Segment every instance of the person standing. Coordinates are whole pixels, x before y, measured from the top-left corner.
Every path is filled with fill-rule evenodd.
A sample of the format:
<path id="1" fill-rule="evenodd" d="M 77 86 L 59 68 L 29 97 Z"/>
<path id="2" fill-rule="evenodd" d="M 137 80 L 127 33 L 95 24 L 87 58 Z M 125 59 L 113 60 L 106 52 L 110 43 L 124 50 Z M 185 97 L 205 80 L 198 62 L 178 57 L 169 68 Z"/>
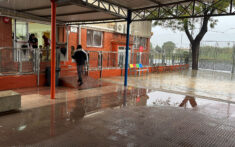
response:
<path id="1" fill-rule="evenodd" d="M 36 34 L 31 34 L 29 40 L 30 47 L 35 48 L 33 49 L 38 48 L 38 40 L 35 35 Z"/>
<path id="2" fill-rule="evenodd" d="M 50 42 L 49 38 L 45 35 L 42 36 L 43 40 L 44 44 L 43 42 L 44 48 L 45 50 L 46 48 L 46 59 L 49 60 L 49 54 Z"/>
<path id="3" fill-rule="evenodd" d="M 29 42 L 28 40 L 29 43 L 29 47 L 33 49 L 32 50 L 30 53 L 30 60 L 33 60 L 35 63 L 36 58 L 36 54 L 37 50 L 36 50 L 38 47 L 38 40 L 35 35 L 36 34 L 31 34 L 29 38 Z"/>
<path id="4" fill-rule="evenodd" d="M 78 81 L 79 82 L 80 82 L 79 86 L 81 86 L 83 83 L 82 76 L 83 68 L 85 64 L 85 62 L 87 59 L 87 55 L 85 51 L 83 50 L 81 45 L 79 45 L 78 44 L 77 49 L 72 56 L 73 59 L 75 59 L 77 65 Z"/>

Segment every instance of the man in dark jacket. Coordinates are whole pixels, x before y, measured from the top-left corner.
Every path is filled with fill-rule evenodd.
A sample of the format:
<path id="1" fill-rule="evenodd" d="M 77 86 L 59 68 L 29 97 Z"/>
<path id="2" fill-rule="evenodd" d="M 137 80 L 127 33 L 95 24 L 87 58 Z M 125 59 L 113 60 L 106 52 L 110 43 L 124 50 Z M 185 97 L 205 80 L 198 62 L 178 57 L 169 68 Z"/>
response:
<path id="1" fill-rule="evenodd" d="M 79 86 L 81 86 L 83 83 L 82 77 L 83 67 L 85 64 L 86 59 L 87 61 L 87 55 L 85 51 L 83 50 L 81 45 L 79 45 L 78 44 L 77 49 L 72 56 L 72 58 L 76 60 L 77 65 L 78 81 L 79 82 L 80 82 Z"/>

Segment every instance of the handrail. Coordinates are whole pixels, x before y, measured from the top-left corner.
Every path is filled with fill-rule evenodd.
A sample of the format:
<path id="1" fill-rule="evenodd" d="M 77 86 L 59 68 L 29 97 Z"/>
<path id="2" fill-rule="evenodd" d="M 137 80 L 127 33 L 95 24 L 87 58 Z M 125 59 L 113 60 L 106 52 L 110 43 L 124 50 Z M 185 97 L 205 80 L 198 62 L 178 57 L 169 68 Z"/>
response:
<path id="1" fill-rule="evenodd" d="M 5 49 L 9 49 L 22 50 L 36 50 L 34 49 L 39 50 L 37 49 L 44 50 L 50 50 L 52 49 L 47 49 L 33 48 L 20 48 L 6 47 L 0 47 L 0 50 Z"/>
<path id="2" fill-rule="evenodd" d="M 0 47 L 0 50 L 4 49 L 8 49 L 21 50 L 36 50 L 40 49 L 41 51 L 46 50 L 44 51 L 50 50 L 52 49 L 48 49 L 42 48 L 44 49 L 36 48 L 20 48 L 6 47 Z M 99 53 L 113 53 L 126 54 L 124 52 L 114 51 L 98 51 L 88 50 L 84 50 L 88 53 L 94 52 Z M 153 55 L 151 53 L 147 52 L 133 52 L 129 54 L 140 54 L 141 53 L 143 55 L 148 54 L 149 55 Z M 153 53 L 156 54 L 163 54 L 161 53 Z"/>
<path id="3" fill-rule="evenodd" d="M 5 52 L 1 52 L 1 50 L 5 49 L 9 49 L 10 52 L 12 52 L 13 56 L 10 60 L 11 60 L 10 64 L 19 64 L 19 69 L 17 73 L 21 73 L 22 72 L 22 68 L 26 68 L 25 67 L 26 62 L 31 62 L 34 66 L 32 71 L 36 73 L 39 69 L 40 70 L 40 64 L 50 60 L 50 49 L 28 48 L 20 48 L 4 47 L 0 47 L 0 55 Z M 88 70 L 92 70 L 97 69 L 97 70 L 110 69 L 121 69 L 124 67 L 125 63 L 125 54 L 124 52 L 114 51 L 101 51 L 85 50 L 88 54 Z M 173 55 L 167 56 L 162 53 L 153 53 L 155 54 L 145 52 L 141 53 L 139 52 L 130 53 L 130 55 L 129 64 L 137 64 L 142 63 L 143 67 L 158 66 L 159 64 L 167 66 L 170 65 L 179 65 L 184 64 L 185 60 L 185 56 L 183 54 L 181 55 Z M 0 64 L 0 74 L 1 72 L 1 65 L 2 69 L 6 70 L 8 69 L 7 65 L 3 65 L 3 66 Z M 37 62 L 38 58 L 40 61 L 40 63 Z M 43 52 L 43 51 L 47 51 L 48 52 Z M 41 71 L 44 71 L 43 68 Z M 27 51 L 25 54 L 25 50 Z M 14 69 L 14 71 L 16 70 L 18 69 Z M 96 53 L 94 54 L 91 53 Z M 44 64 L 43 67 L 45 66 Z"/>

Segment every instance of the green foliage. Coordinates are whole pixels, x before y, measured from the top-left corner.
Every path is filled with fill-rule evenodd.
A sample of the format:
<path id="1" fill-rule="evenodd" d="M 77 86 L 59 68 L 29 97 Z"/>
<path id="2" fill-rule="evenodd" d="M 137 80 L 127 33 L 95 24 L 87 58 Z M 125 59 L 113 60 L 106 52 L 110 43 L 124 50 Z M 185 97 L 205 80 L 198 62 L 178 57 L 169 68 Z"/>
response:
<path id="1" fill-rule="evenodd" d="M 172 15 L 177 14 L 177 16 L 185 17 L 186 18 L 177 19 L 159 20 L 154 22 L 154 25 L 159 25 L 165 27 L 171 28 L 174 30 L 185 31 L 186 34 L 191 44 L 192 50 L 192 68 L 197 70 L 198 68 L 198 57 L 197 55 L 199 51 L 200 43 L 203 38 L 207 32 L 208 30 L 208 25 L 210 28 L 214 28 L 218 21 L 218 20 L 211 18 L 212 13 L 213 14 L 223 14 L 223 13 L 228 11 L 230 6 L 230 0 L 212 0 L 208 1 L 200 1 L 203 3 L 198 3 L 197 0 L 194 6 L 194 4 L 189 2 L 188 6 L 184 5 L 180 5 L 176 7 L 161 8 L 158 12 L 157 10 L 148 16 L 152 19 L 157 16 L 164 14 L 165 16 L 163 17 L 167 17 L 172 18 Z M 192 18 L 194 19 L 187 18 L 188 16 L 189 18 L 192 13 L 194 7 L 194 14 L 198 14 L 198 15 L 204 16 L 200 18 Z M 200 27 L 197 35 L 193 34 L 191 30 L 193 30 L 197 27 Z M 235 5 L 235 0 L 233 0 L 233 5 Z"/>
<path id="2" fill-rule="evenodd" d="M 200 51 L 199 55 L 200 53 L 199 59 L 202 60 L 208 60 L 220 62 L 227 62 L 232 63 L 233 57 L 233 48 L 229 47 L 222 47 L 206 46 L 202 46 L 204 47 L 200 47 Z"/>
<path id="3" fill-rule="evenodd" d="M 159 53 L 161 53 L 162 52 L 162 48 L 161 47 L 157 45 L 155 48 L 155 51 Z"/>
<path id="4" fill-rule="evenodd" d="M 204 15 L 206 16 L 203 18 L 196 18 L 192 19 L 188 18 L 182 19 L 160 20 L 154 21 L 154 25 L 157 26 L 157 25 L 160 26 L 164 27 L 171 28 L 174 30 L 178 30 L 183 31 L 185 30 L 185 24 L 187 24 L 187 28 L 192 29 L 193 29 L 197 26 L 195 25 L 202 23 L 204 18 L 207 16 L 205 15 L 213 14 L 219 14 L 223 13 L 227 10 L 230 5 L 230 0 L 214 0 L 205 2 L 204 3 L 208 5 L 205 5 L 201 3 L 196 3 L 195 6 L 195 13 L 199 13 Z M 190 16 L 190 12 L 194 11 L 193 10 L 193 3 L 191 3 L 188 8 L 189 9 L 185 9 L 185 6 L 180 6 L 179 5 L 178 10 L 175 8 L 165 8 L 160 10 L 160 12 L 166 11 L 170 12 L 169 13 L 164 13 L 165 15 L 165 17 L 170 17 L 170 13 L 174 13 L 173 12 L 180 14 L 180 16 Z M 210 18 L 209 20 L 209 24 L 210 28 L 214 28 L 218 21 L 217 19 Z M 158 11 L 154 12 L 150 15 L 148 16 L 151 18 L 158 16 Z M 235 5 L 235 0 L 234 1 L 233 5 L 234 3 Z M 211 4 L 214 3 L 214 5 Z"/>
<path id="5" fill-rule="evenodd" d="M 153 44 L 150 42 L 150 50 L 154 50 Z"/>
<path id="6" fill-rule="evenodd" d="M 167 55 L 170 55 L 176 47 L 175 43 L 171 41 L 167 41 L 169 42 L 165 42 L 162 47 L 162 48 Z"/>

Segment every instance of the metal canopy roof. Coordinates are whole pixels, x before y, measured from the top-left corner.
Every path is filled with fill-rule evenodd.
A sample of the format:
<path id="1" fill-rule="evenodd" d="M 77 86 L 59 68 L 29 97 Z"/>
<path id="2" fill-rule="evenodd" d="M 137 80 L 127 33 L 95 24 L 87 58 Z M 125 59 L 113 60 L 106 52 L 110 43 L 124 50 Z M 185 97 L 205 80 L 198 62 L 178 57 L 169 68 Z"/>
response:
<path id="1" fill-rule="evenodd" d="M 127 16 L 127 10 L 130 9 L 144 8 L 145 7 L 154 6 L 159 3 L 175 2 L 180 0 L 120 0 L 57 0 L 57 8 L 56 12 L 57 16 L 57 21 L 61 23 L 80 22 L 94 21 L 117 20 L 124 20 Z M 0 0 L 0 16 L 7 16 L 15 18 L 20 18 L 38 21 L 43 21 L 50 22 L 51 11 L 50 4 L 50 0 Z"/>
<path id="2" fill-rule="evenodd" d="M 195 3 L 201 3 L 207 5 L 205 1 L 199 0 L 56 0 L 57 5 L 56 12 L 57 17 L 56 18 L 58 23 L 67 24 L 98 22 L 124 21 L 126 20 L 127 16 L 127 11 L 130 10 L 132 11 L 132 20 L 135 21 L 141 20 L 162 19 L 188 18 L 197 17 L 202 17 L 203 13 L 187 12 L 189 5 L 195 5 Z M 25 19 L 31 21 L 39 21 L 46 22 L 50 23 L 51 11 L 50 0 L 0 0 L 0 16 L 6 16 L 16 18 Z M 169 15 L 169 9 L 178 8 L 178 6 L 182 6 L 188 14 L 187 16 L 183 15 L 179 13 L 175 12 Z M 228 8 L 228 12 L 223 12 L 219 14 L 213 14 L 214 16 L 227 15 L 235 15 L 235 12 L 233 8 L 233 0 L 228 0 L 232 2 L 229 10 Z M 163 13 L 153 18 L 147 17 L 155 11 Z M 168 14 L 167 18 L 164 14 Z M 216 1 L 218 2 L 222 0 Z"/>
<path id="3" fill-rule="evenodd" d="M 183 0 L 104 0 L 106 1 L 110 3 L 111 3 L 127 8 L 133 10 L 143 8 L 150 7 L 162 4 L 167 4 L 175 2 L 179 2 Z M 189 1 L 191 0 L 187 0 Z"/>

